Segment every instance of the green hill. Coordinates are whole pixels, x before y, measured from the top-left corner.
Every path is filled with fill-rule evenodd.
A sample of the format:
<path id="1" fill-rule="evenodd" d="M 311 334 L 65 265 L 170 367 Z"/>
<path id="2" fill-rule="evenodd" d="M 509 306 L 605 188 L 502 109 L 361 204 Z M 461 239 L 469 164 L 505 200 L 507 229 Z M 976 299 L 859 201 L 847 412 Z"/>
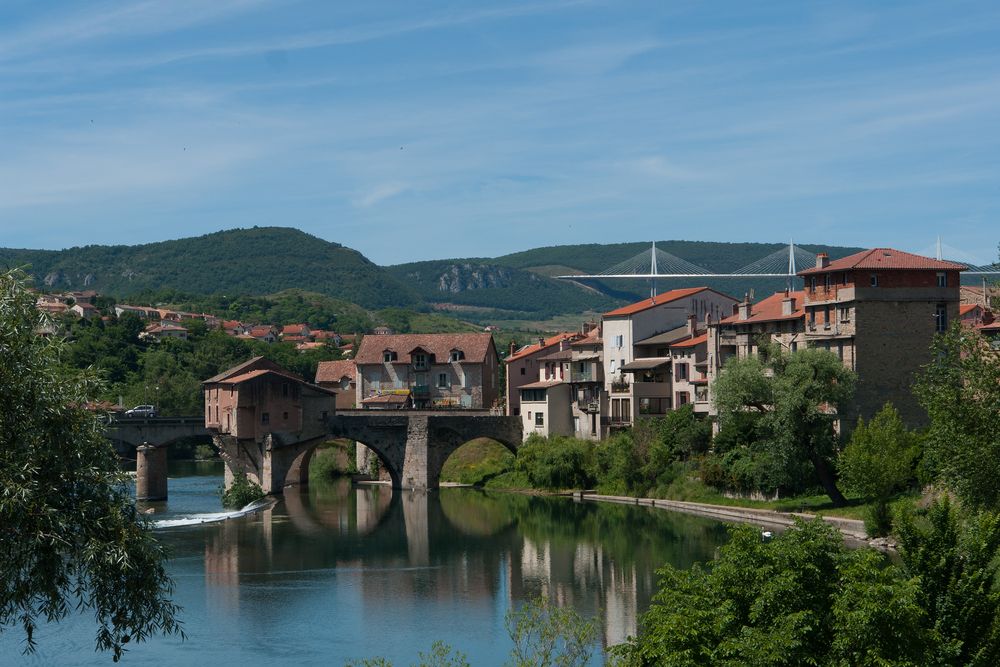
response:
<path id="1" fill-rule="evenodd" d="M 299 288 L 346 299 L 368 308 L 418 305 L 420 300 L 416 293 L 358 252 L 290 228 L 255 227 L 250 229 L 236 229 L 195 237 L 134 246 L 86 246 L 57 251 L 43 251 L 0 249 L 0 265 L 17 266 L 30 265 L 30 272 L 39 284 L 52 289 L 92 289 L 121 297 L 167 288 L 193 294 L 261 295 Z"/>

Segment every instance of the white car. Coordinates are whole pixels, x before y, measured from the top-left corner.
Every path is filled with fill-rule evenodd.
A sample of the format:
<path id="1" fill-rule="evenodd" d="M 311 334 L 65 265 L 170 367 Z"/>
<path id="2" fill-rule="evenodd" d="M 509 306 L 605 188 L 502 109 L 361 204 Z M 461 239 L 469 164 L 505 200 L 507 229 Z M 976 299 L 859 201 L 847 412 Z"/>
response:
<path id="1" fill-rule="evenodd" d="M 152 405 L 138 405 L 126 411 L 124 416 L 131 417 L 147 417 L 151 418 L 157 416 L 156 408 Z"/>

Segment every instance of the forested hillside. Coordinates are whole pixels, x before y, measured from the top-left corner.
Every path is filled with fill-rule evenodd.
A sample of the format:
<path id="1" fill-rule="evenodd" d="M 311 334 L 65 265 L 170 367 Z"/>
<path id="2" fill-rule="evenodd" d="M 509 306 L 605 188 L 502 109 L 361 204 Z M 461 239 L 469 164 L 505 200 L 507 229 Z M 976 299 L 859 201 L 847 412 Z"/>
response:
<path id="1" fill-rule="evenodd" d="M 379 267 L 355 250 L 290 228 L 256 227 L 137 246 L 87 246 L 58 251 L 0 249 L 0 265 L 29 267 L 37 286 L 54 291 L 92 289 L 118 299 L 151 304 L 167 304 L 250 321 L 286 321 L 293 312 L 315 325 L 351 331 L 385 323 L 398 329 L 468 328 L 431 311 L 483 325 L 494 322 L 542 322 L 554 317 L 604 311 L 649 295 L 649 283 L 638 280 L 569 281 L 554 279 L 556 275 L 599 272 L 649 249 L 648 243 L 588 244 L 538 248 L 495 258 L 445 259 Z M 658 248 L 709 270 L 728 273 L 786 247 L 779 243 L 718 243 L 687 241 L 657 241 Z M 696 279 L 659 280 L 658 291 L 684 286 L 705 285 L 736 296 L 753 289 L 757 298 L 784 287 L 783 279 Z M 825 251 L 834 259 L 855 252 L 857 248 L 805 245 L 810 252 Z"/>
<path id="2" fill-rule="evenodd" d="M 288 228 L 256 227 L 219 232 L 201 236 L 135 246 L 87 246 L 58 251 L 43 251 L 0 249 L 0 265 L 17 266 L 28 265 L 36 283 L 54 290 L 88 289 L 123 297 L 146 291 L 167 288 L 195 294 L 264 295 L 292 288 L 299 288 L 345 298 L 367 308 L 416 305 L 420 300 L 414 292 L 355 250 Z"/>

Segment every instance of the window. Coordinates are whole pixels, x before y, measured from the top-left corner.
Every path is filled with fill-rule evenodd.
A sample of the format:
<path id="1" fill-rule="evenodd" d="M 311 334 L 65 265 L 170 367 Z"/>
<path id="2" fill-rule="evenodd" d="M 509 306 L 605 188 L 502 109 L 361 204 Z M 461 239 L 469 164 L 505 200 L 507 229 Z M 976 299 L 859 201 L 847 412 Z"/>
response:
<path id="1" fill-rule="evenodd" d="M 678 392 L 677 395 L 677 402 L 676 400 L 678 406 L 684 405 L 690 402 L 689 392 Z"/>
<path id="2" fill-rule="evenodd" d="M 936 305 L 935 319 L 936 319 L 936 333 L 942 333 L 946 331 L 948 326 L 947 315 L 947 305 L 942 303 Z"/>
<path id="3" fill-rule="evenodd" d="M 841 362 L 844 360 L 844 345 L 843 341 L 837 341 L 837 351 L 838 357 Z"/>
<path id="4" fill-rule="evenodd" d="M 850 307 L 839 307 L 839 316 L 840 322 L 845 323 L 850 323 Z"/>
<path id="5" fill-rule="evenodd" d="M 383 363 L 389 363 L 393 361 L 397 360 L 397 352 L 389 350 L 385 350 L 383 353 Z"/>
<path id="6" fill-rule="evenodd" d="M 610 363 L 610 370 L 613 374 L 616 370 L 616 360 L 611 358 Z"/>
<path id="7" fill-rule="evenodd" d="M 688 363 L 680 363 L 675 365 L 675 378 L 679 380 L 686 380 L 688 377 Z"/>
<path id="8" fill-rule="evenodd" d="M 817 283 L 816 278 L 815 276 L 814 276 L 810 278 L 810 291 L 815 291 Z"/>
<path id="9" fill-rule="evenodd" d="M 814 308 L 810 308 L 808 312 L 809 312 L 809 324 L 811 325 L 815 325 L 816 317 L 816 309 Z"/>
<path id="10" fill-rule="evenodd" d="M 540 412 L 536 412 L 534 417 L 535 427 L 544 427 L 544 414 Z"/>
<path id="11" fill-rule="evenodd" d="M 831 306 L 828 304 L 824 306 L 824 323 L 826 328 L 830 328 L 831 318 Z"/>
<path id="12" fill-rule="evenodd" d="M 464 353 L 460 350 L 452 350 L 450 356 L 450 362 L 456 362 L 461 361 L 464 357 Z"/>
<path id="13" fill-rule="evenodd" d="M 615 335 L 613 341 L 614 339 L 614 344 L 616 348 L 620 348 L 619 349 L 623 347 L 623 343 L 624 337 L 623 335 Z"/>
<path id="14" fill-rule="evenodd" d="M 937 280 L 937 287 L 947 287 L 947 277 L 945 272 L 937 272 L 936 276 Z"/>
<path id="15" fill-rule="evenodd" d="M 848 283 L 848 276 L 847 272 L 843 272 L 845 273 L 842 273 L 842 285 L 846 286 Z"/>
<path id="16" fill-rule="evenodd" d="M 831 287 L 832 281 L 832 274 L 828 273 L 824 275 L 825 287 L 828 291 Z"/>
<path id="17" fill-rule="evenodd" d="M 413 362 L 415 367 L 420 368 L 425 368 L 427 363 L 427 358 L 425 354 L 418 353 L 413 356 Z"/>
<path id="18" fill-rule="evenodd" d="M 283 412 L 283 416 L 282 417 L 283 421 L 287 421 L 289 416 L 289 413 L 287 412 Z"/>
<path id="19" fill-rule="evenodd" d="M 448 378 L 446 373 L 439 373 L 438 375 L 437 384 L 438 388 L 448 388 Z"/>
<path id="20" fill-rule="evenodd" d="M 283 383 L 282 386 L 282 396 L 286 398 L 289 394 L 289 387 L 288 383 Z"/>
<path id="21" fill-rule="evenodd" d="M 264 411 L 261 415 L 261 424 L 265 425 L 269 424 L 269 413 L 265 412 Z"/>
<path id="22" fill-rule="evenodd" d="M 877 273 L 874 273 L 870 274 L 870 286 L 873 287 L 877 287 L 879 286 L 878 275 Z"/>
<path id="23" fill-rule="evenodd" d="M 525 375 L 526 371 L 527 370 L 523 367 L 521 367 L 520 370 L 520 375 Z"/>

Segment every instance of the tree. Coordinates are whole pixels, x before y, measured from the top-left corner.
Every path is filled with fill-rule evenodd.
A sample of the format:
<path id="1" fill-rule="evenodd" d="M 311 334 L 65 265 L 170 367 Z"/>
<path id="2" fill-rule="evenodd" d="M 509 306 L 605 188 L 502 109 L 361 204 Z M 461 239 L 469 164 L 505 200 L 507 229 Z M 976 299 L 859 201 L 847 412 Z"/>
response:
<path id="1" fill-rule="evenodd" d="M 888 564 L 883 556 L 869 549 L 848 550 L 835 529 L 819 519 L 802 523 L 766 542 L 751 525 L 731 528 L 731 539 L 713 562 L 684 571 L 669 565 L 660 570 L 660 588 L 649 611 L 642 617 L 640 634 L 611 650 L 617 664 L 631 666 L 660 665 L 920 665 L 925 652 L 934 648 L 934 635 L 925 625 L 926 614 L 920 605 L 919 580 Z"/>
<path id="2" fill-rule="evenodd" d="M 119 471 L 115 451 L 104 437 L 100 417 L 84 407 L 101 389 L 93 373 L 67 372 L 60 364 L 61 343 L 35 334 L 43 320 L 20 272 L 0 273 L 0 519 L 0 632 L 18 624 L 24 633 L 26 653 L 35 650 L 34 630 L 40 621 L 57 622 L 76 608 L 92 613 L 97 624 L 96 648 L 112 651 L 116 661 L 129 641 L 142 641 L 155 633 L 182 634 L 176 615 L 178 608 L 168 599 L 173 586 L 164 569 L 164 553 L 130 499 L 128 478 Z"/>
<path id="3" fill-rule="evenodd" d="M 962 329 L 956 322 L 945 334 L 936 337 L 933 347 L 933 358 L 917 379 L 914 392 L 930 417 L 930 425 L 924 440 L 925 466 L 930 475 L 939 479 L 958 495 L 965 504 L 976 507 L 1000 509 L 1000 356 L 977 332 Z"/>
<path id="4" fill-rule="evenodd" d="M 862 418 L 852 434 L 850 442 L 841 453 L 838 459 L 838 470 L 842 480 L 848 490 L 873 501 L 873 505 L 866 520 L 869 535 L 879 536 L 888 534 L 891 527 L 891 519 L 888 509 L 888 499 L 913 478 L 915 462 L 919 453 L 919 445 L 915 434 L 907 430 L 895 408 L 889 403 L 866 424 Z"/>
<path id="5" fill-rule="evenodd" d="M 847 501 L 837 487 L 831 463 L 836 441 L 833 425 L 837 414 L 853 396 L 856 374 L 845 368 L 837 356 L 827 351 L 813 348 L 787 353 L 777 346 L 762 342 L 759 355 L 742 358 L 729 358 L 713 387 L 716 406 L 723 426 L 738 413 L 751 412 L 760 415 L 756 426 L 766 439 L 772 454 L 786 466 L 795 466 L 806 460 L 810 463 L 818 480 L 835 505 L 843 505 Z"/>

